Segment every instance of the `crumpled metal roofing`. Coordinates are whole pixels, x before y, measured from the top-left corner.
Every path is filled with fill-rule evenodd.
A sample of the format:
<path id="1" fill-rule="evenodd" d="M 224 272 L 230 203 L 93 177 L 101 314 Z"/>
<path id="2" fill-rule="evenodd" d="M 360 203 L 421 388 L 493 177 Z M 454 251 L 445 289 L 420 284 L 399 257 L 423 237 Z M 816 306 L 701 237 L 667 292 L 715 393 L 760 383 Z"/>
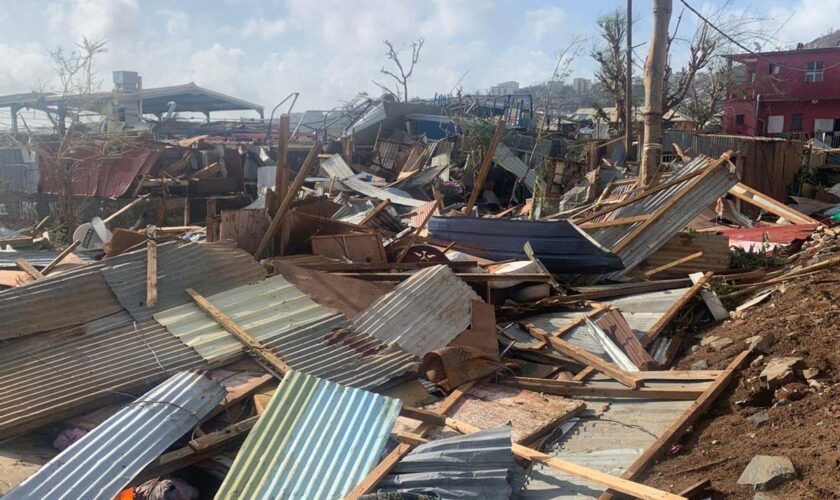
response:
<path id="1" fill-rule="evenodd" d="M 100 272 L 102 265 L 98 263 L 51 276 L 0 292 L 0 339 L 7 339 L 77 325 L 116 313 L 123 309 Z"/>
<path id="2" fill-rule="evenodd" d="M 463 499 L 467 498 L 508 500 L 513 492 L 511 484 L 516 466 L 511 449 L 511 430 L 509 425 L 479 432 L 432 441 L 418 446 L 398 463 L 391 473 L 378 484 L 374 491 L 426 494 L 434 498 L 449 499 Z"/>
<path id="3" fill-rule="evenodd" d="M 24 258 L 36 268 L 40 269 L 46 266 L 58 256 L 60 252 L 53 250 L 17 249 L 13 251 L 6 251 L 0 250 L 0 269 L 17 269 L 15 261 L 20 258 Z M 76 263 L 80 261 L 84 264 L 89 264 L 95 262 L 87 252 L 79 252 L 71 254 L 77 258 Z M 70 261 L 61 260 L 62 264 Z"/>
<path id="4" fill-rule="evenodd" d="M 496 148 L 493 159 L 495 163 L 519 178 L 522 178 L 524 183 L 533 194 L 535 186 L 538 182 L 541 187 L 545 187 L 543 182 L 539 177 L 539 173 L 537 168 L 531 168 L 517 156 L 515 152 L 505 145 L 500 143 Z"/>
<path id="5" fill-rule="evenodd" d="M 297 498 L 340 499 L 363 479 L 377 463 L 401 407 L 401 401 L 358 389 L 349 388 L 292 370 L 284 377 L 263 414 L 247 437 L 215 498 L 220 499 L 252 499 Z"/>
<path id="6" fill-rule="evenodd" d="M 13 435 L 54 421 L 82 411 L 103 398 L 114 397 L 159 381 L 176 371 L 203 366 L 206 362 L 192 350 L 154 321 L 136 322 L 125 310 L 85 324 L 13 340 L 2 341 L 0 351 L 0 436 Z"/>
<path id="7" fill-rule="evenodd" d="M 392 203 L 405 206 L 416 207 L 424 204 L 426 201 L 416 199 L 400 195 L 372 185 L 355 177 L 356 173 L 349 167 L 340 155 L 336 154 L 321 163 L 321 168 L 325 170 L 330 177 L 336 178 L 338 182 L 352 190 L 370 197 L 382 200 L 390 199 Z"/>
<path id="8" fill-rule="evenodd" d="M 11 500 L 37 498 L 65 499 L 113 498 L 146 466 L 181 436 L 198 424 L 201 419 L 221 402 L 226 394 L 225 389 L 217 382 L 200 373 L 180 372 L 125 407 L 69 447 L 41 468 L 38 472 L 16 487 L 4 497 Z"/>
<path id="9" fill-rule="evenodd" d="M 675 421 L 692 405 L 694 401 L 620 399 L 616 398 L 580 398 L 585 400 L 589 409 L 568 423 L 571 428 L 553 445 L 550 454 L 567 461 L 619 476 Z M 534 464 L 529 481 L 520 498 L 529 499 L 565 499 L 598 498 L 606 489 L 602 486 L 539 464 Z M 646 386 L 654 388 L 664 388 L 687 385 L 685 381 L 672 382 L 646 382 Z M 601 379 L 597 382 L 599 386 L 622 387 L 616 382 Z M 709 386 L 709 381 L 691 384 L 703 389 Z M 603 414 L 596 414 L 595 407 L 607 405 Z"/>
<path id="10" fill-rule="evenodd" d="M 205 296 L 264 279 L 266 275 L 265 269 L 244 251 L 223 243 L 188 243 L 172 242 L 158 246 L 157 276 L 157 302 L 154 308 L 149 308 L 145 305 L 147 264 L 145 249 L 130 254 L 133 258 L 123 260 L 109 259 L 101 272 L 122 305 L 136 320 L 148 320 L 153 313 L 191 302 L 184 290 L 191 287 Z"/>
<path id="11" fill-rule="evenodd" d="M 384 344 L 371 335 L 347 330 L 348 322 L 343 315 L 333 314 L 310 299 L 281 276 L 275 276 L 258 283 L 235 288 L 206 298 L 252 336 L 261 341 L 295 370 L 355 387 L 368 388 L 379 387 L 401 376 L 416 371 L 416 361 L 412 355 L 396 347 Z M 190 303 L 155 314 L 154 318 L 188 346 L 196 350 L 208 363 L 215 364 L 232 359 L 244 353 L 243 345 L 208 315 L 194 304 Z"/>
<path id="12" fill-rule="evenodd" d="M 332 219 L 353 224 L 360 224 L 370 212 L 374 210 L 376 206 L 371 200 L 362 200 L 361 202 L 351 201 L 339 209 L 336 213 L 332 215 Z M 392 207 L 389 206 L 374 216 L 371 220 L 366 223 L 366 226 L 377 229 L 397 233 L 404 229 L 404 226 L 396 216 Z"/>
<path id="13" fill-rule="evenodd" d="M 481 300 L 471 287 L 456 276 L 448 266 L 436 265 L 419 271 L 375 302 L 353 320 L 351 330 L 370 334 L 385 343 L 394 343 L 403 349 L 419 357 L 433 350 L 445 347 L 471 323 L 472 300 Z"/>
<path id="14" fill-rule="evenodd" d="M 652 214 L 667 204 L 681 191 L 688 190 L 684 196 L 672 204 L 664 214 L 617 254 L 621 257 L 626 269 L 603 275 L 596 279 L 610 279 L 615 280 L 623 276 L 656 251 L 682 229 L 704 209 L 726 194 L 730 188 L 738 182 L 737 176 L 731 173 L 726 162 L 721 162 L 712 173 L 695 185 L 691 184 L 705 174 L 696 176 L 662 190 L 652 195 L 620 208 L 608 215 L 608 220 L 613 220 Z M 588 229 L 587 232 L 604 247 L 612 249 L 644 223 L 638 222 L 631 224 Z M 709 168 L 716 160 L 700 155 L 680 169 L 676 175 L 681 177 L 697 171 Z"/>

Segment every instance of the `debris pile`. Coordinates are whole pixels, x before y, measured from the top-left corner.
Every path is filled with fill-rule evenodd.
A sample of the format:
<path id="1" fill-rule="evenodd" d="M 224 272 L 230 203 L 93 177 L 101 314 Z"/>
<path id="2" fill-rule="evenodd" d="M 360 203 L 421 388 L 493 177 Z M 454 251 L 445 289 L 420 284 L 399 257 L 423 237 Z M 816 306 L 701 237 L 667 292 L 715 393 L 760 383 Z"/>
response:
<path id="1" fill-rule="evenodd" d="M 282 117 L 278 145 L 232 144 L 206 135 L 162 142 L 135 138 L 108 160 L 89 161 L 69 194 L 44 160 L 41 195 L 89 199 L 76 224 L 60 207 L 3 233 L 0 352 L 0 462 L 7 498 L 163 498 L 174 492 L 181 498 L 410 498 L 417 493 L 443 498 L 581 497 L 696 498 L 711 490 L 748 498 L 754 489 L 803 496 L 833 492 L 818 477 L 835 451 L 836 355 L 834 332 L 838 240 L 828 215 L 803 212 L 741 182 L 733 150 L 664 162 L 651 185 L 642 185 L 625 149 L 614 160 L 574 160 L 570 150 L 601 158 L 616 141 L 553 142 L 490 109 L 458 114 L 438 105 L 384 101 L 357 118 L 341 136 L 323 145 L 315 136 L 291 142 L 288 117 Z M 806 423 L 796 439 L 790 420 Z M 760 214 L 748 217 L 747 203 Z"/>

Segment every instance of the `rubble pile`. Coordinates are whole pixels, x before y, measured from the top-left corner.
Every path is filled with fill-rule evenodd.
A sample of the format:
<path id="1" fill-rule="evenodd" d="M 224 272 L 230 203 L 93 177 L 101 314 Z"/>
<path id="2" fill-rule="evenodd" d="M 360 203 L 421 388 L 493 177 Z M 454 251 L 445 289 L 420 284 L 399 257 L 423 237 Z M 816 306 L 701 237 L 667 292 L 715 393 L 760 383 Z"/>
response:
<path id="1" fill-rule="evenodd" d="M 653 183 L 641 184 L 630 152 L 614 141 L 550 139 L 498 110 L 383 101 L 348 124 L 339 136 L 294 137 L 286 115 L 276 144 L 241 142 L 205 135 L 162 141 L 136 136 L 116 155 L 86 165 L 88 182 L 56 183 L 47 157 L 38 194 L 47 200 L 30 220 L 8 221 L 0 240 L 0 341 L 0 438 L 0 488 L 7 498 L 410 498 L 417 493 L 442 498 L 586 497 L 697 498 L 715 491 L 749 499 L 756 490 L 808 497 L 830 495 L 827 464 L 835 457 L 836 357 L 832 315 L 836 314 L 838 235 L 826 213 L 806 213 L 742 182 L 740 150 L 688 155 L 663 163 Z M 68 198 L 83 200 L 76 225 L 61 208 Z"/>

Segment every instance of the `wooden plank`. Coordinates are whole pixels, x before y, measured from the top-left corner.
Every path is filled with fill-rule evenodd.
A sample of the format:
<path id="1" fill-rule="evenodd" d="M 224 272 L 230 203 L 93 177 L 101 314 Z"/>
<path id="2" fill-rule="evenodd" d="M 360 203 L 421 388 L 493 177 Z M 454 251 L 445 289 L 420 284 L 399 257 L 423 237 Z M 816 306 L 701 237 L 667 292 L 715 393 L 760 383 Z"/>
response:
<path id="1" fill-rule="evenodd" d="M 496 281 L 505 281 L 514 280 L 536 282 L 546 282 L 550 280 L 552 276 L 541 273 L 505 273 L 501 274 L 479 273 L 455 273 L 458 277 L 467 282 L 484 283 Z M 366 273 L 339 272 L 338 275 L 355 278 L 379 281 L 402 281 L 411 277 L 414 273 L 378 273 L 374 272 Z"/>
<path id="2" fill-rule="evenodd" d="M 41 270 L 41 274 L 45 276 L 57 266 L 62 260 L 73 252 L 83 242 L 77 240 L 70 244 L 63 250 Z"/>
<path id="3" fill-rule="evenodd" d="M 272 219 L 268 229 L 266 233 L 263 237 L 254 255 L 257 260 L 265 256 L 268 246 L 274 237 L 285 217 L 304 182 L 308 174 L 318 162 L 318 157 L 321 147 L 321 143 L 317 140 L 312 146 L 302 166 Z"/>
<path id="4" fill-rule="evenodd" d="M 103 223 L 107 225 L 123 214 L 136 207 L 143 204 L 149 200 L 150 194 L 147 193 L 135 199 L 104 219 L 103 218 Z"/>
<path id="5" fill-rule="evenodd" d="M 597 397 L 651 399 L 672 400 L 695 400 L 705 391 L 689 386 L 662 388 L 648 388 L 644 387 L 635 389 L 597 386 L 577 383 L 573 384 L 562 381 L 523 377 L 499 377 L 498 384 L 517 387 L 547 394 L 551 394 L 569 397 Z"/>
<path id="6" fill-rule="evenodd" d="M 632 375 L 622 370 L 617 366 L 589 352 L 561 339 L 555 337 L 544 330 L 532 324 L 524 324 L 525 329 L 532 335 L 537 338 L 548 342 L 555 348 L 584 365 L 588 365 L 621 383 L 626 386 L 633 388 L 637 388 L 639 384 L 638 380 Z"/>
<path id="7" fill-rule="evenodd" d="M 387 199 L 380 202 L 374 209 L 367 213 L 363 219 L 359 223 L 359 225 L 364 226 L 370 222 L 376 217 L 390 205 L 390 199 Z"/>
<path id="8" fill-rule="evenodd" d="M 418 236 L 428 223 L 430 219 L 442 204 L 443 198 L 439 196 L 435 200 L 435 202 L 431 209 L 426 213 L 421 222 L 417 227 L 413 229 L 407 239 L 408 240 L 402 244 L 404 245 L 394 262 L 397 264 L 401 263 L 410 249 L 410 248 L 415 242 Z"/>
<path id="9" fill-rule="evenodd" d="M 387 258 L 381 237 L 374 233 L 353 233 L 333 235 L 313 236 L 310 241 L 313 254 L 344 261 L 349 260 L 353 262 L 382 264 L 387 263 Z"/>
<path id="10" fill-rule="evenodd" d="M 196 303 L 198 307 L 210 316 L 215 321 L 244 345 L 246 353 L 257 360 L 268 364 L 279 378 L 286 374 L 291 368 L 279 357 L 271 352 L 262 342 L 252 336 L 229 317 L 223 313 L 205 298 L 193 289 L 189 288 L 185 290 Z"/>
<path id="11" fill-rule="evenodd" d="M 550 334 L 555 337 L 561 337 L 565 334 L 584 323 L 586 319 L 591 319 L 610 307 L 604 304 L 596 304 L 592 310 L 582 315 L 573 321 L 568 323 L 560 328 L 553 330 Z M 542 340 L 534 347 L 539 349 L 545 346 L 546 342 Z"/>
<path id="12" fill-rule="evenodd" d="M 209 199 L 207 199 L 205 228 L 205 238 L 207 242 L 216 242 L 216 223 L 217 201 L 214 197 Z"/>
<path id="13" fill-rule="evenodd" d="M 344 497 L 345 500 L 355 500 L 373 490 L 376 486 L 412 449 L 413 445 L 406 443 L 401 443 L 376 465 L 359 484 Z M 469 391 L 478 381 L 471 381 L 464 384 L 450 393 L 443 401 L 437 409 L 441 416 L 453 408 L 462 397 L 466 395 Z M 423 437 L 436 424 L 430 424 L 423 422 L 413 429 L 413 434 Z"/>
<path id="14" fill-rule="evenodd" d="M 220 404 L 203 417 L 202 422 L 206 422 L 215 416 L 224 412 L 234 405 L 243 401 L 250 397 L 250 395 L 264 386 L 276 378 L 272 375 L 266 374 L 258 377 L 228 393 Z"/>
<path id="15" fill-rule="evenodd" d="M 707 490 L 711 488 L 711 480 L 707 479 L 703 479 L 680 491 L 679 495 L 687 498 L 690 500 L 696 500 L 704 497 Z"/>
<path id="16" fill-rule="evenodd" d="M 33 266 L 24 258 L 19 258 L 15 260 L 15 262 L 18 268 L 25 272 L 35 280 L 43 279 L 45 276 Z"/>
<path id="17" fill-rule="evenodd" d="M 495 131 L 485 152 L 471 193 L 467 203 L 463 209 L 463 213 L 469 215 L 483 190 L 483 188 L 491 167 L 495 151 L 500 141 L 505 130 L 506 124 L 504 120 L 498 119 Z"/>
<path id="18" fill-rule="evenodd" d="M 147 261 L 146 284 L 146 308 L 152 308 L 156 305 L 157 297 L 157 243 L 152 240 L 147 240 Z"/>
<path id="19" fill-rule="evenodd" d="M 663 269 L 655 271 L 656 276 L 663 279 L 672 278 L 682 278 L 693 272 L 697 271 L 722 273 L 730 270 L 731 258 L 729 243 L 729 238 L 723 235 L 699 232 L 680 232 L 675 235 L 654 253 L 646 258 L 639 266 L 639 270 L 645 272 L 646 276 L 650 276 L 654 269 L 661 268 Z M 699 256 L 681 263 L 675 261 L 699 252 L 703 253 Z M 677 264 L 670 267 L 664 267 L 671 263 Z"/>
<path id="20" fill-rule="evenodd" d="M 625 472 L 622 477 L 626 479 L 632 479 L 636 477 L 651 463 L 668 449 L 673 442 L 680 438 L 687 428 L 693 425 L 712 405 L 730 383 L 751 351 L 744 351 L 734 359 L 713 384 L 711 384 L 697 400 L 650 446 L 633 463 Z M 609 491 L 602 494 L 598 500 L 607 500 L 613 498 L 613 494 Z"/>
<path id="21" fill-rule="evenodd" d="M 697 282 L 664 313 L 645 335 L 645 337 L 642 343 L 646 348 L 650 346 L 665 327 L 682 307 L 711 279 L 714 273 L 709 272 L 704 275 L 702 279 Z"/>
<path id="22" fill-rule="evenodd" d="M 658 267 L 651 270 L 645 272 L 644 276 L 649 278 L 657 274 L 696 259 L 703 256 L 703 252 L 699 251 Z"/>
<path id="23" fill-rule="evenodd" d="M 583 229 L 593 229 L 616 226 L 632 224 L 645 221 L 651 217 L 650 214 L 630 217 L 597 222 L 590 222 L 579 224 L 579 227 Z"/>
<path id="24" fill-rule="evenodd" d="M 611 310 L 594 322 L 628 357 L 636 367 L 643 371 L 658 368 L 659 364 L 656 361 L 645 349 L 634 333 L 624 317 L 618 310 Z"/>
<path id="25" fill-rule="evenodd" d="M 289 177 L 288 152 L 290 129 L 290 114 L 284 113 L 280 115 L 278 147 L 277 153 L 274 192 L 276 195 L 275 206 L 271 207 L 274 213 L 278 210 L 281 202 L 286 196 L 288 189 Z"/>
<path id="26" fill-rule="evenodd" d="M 267 228 L 268 224 L 268 220 L 265 209 L 251 210 L 238 209 L 236 210 L 221 210 L 219 229 L 219 240 L 230 240 L 235 242 L 237 247 L 242 249 L 251 254 L 255 251 Z"/>
<path id="27" fill-rule="evenodd" d="M 32 236 L 17 236 L 19 237 L 4 238 L 0 238 L 0 248 L 5 248 L 6 246 L 10 246 L 13 248 L 32 246 L 34 243 Z"/>
<path id="28" fill-rule="evenodd" d="M 723 296 L 726 298 L 735 298 L 752 292 L 773 284 L 779 283 L 796 277 L 804 274 L 829 268 L 840 263 L 840 257 L 835 257 L 821 262 L 788 272 L 782 275 L 756 284 L 729 294 Z"/>
<path id="29" fill-rule="evenodd" d="M 812 218 L 805 214 L 776 200 L 775 199 L 744 184 L 739 182 L 729 190 L 730 194 L 759 208 L 784 218 L 794 224 L 821 224 L 821 222 Z"/>
<path id="30" fill-rule="evenodd" d="M 701 297 L 716 321 L 721 321 L 729 318 L 729 311 L 725 308 L 720 299 L 714 291 L 704 289 L 700 289 L 700 293 Z M 693 273 L 689 275 L 691 280 L 696 284 L 704 278 L 704 273 Z"/>
<path id="31" fill-rule="evenodd" d="M 324 272 L 368 272 L 385 271 L 393 269 L 402 271 L 420 269 L 440 265 L 444 265 L 454 269 L 465 268 L 469 269 L 478 266 L 478 262 L 473 260 L 468 261 L 426 262 L 405 262 L 398 264 L 385 262 L 383 263 L 370 263 L 366 262 L 352 263 L 341 262 L 333 263 L 295 263 L 296 266 Z"/>

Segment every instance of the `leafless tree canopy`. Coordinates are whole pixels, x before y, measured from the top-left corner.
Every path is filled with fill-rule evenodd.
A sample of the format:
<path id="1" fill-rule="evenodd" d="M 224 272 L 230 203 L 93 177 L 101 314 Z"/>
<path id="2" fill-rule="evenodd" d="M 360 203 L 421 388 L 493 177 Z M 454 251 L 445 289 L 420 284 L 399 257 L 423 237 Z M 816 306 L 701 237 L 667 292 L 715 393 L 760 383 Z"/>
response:
<path id="1" fill-rule="evenodd" d="M 401 50 L 395 48 L 392 42 L 385 40 L 384 43 L 388 48 L 387 58 L 396 66 L 396 71 L 387 70 L 383 65 L 380 72 L 394 81 L 393 88 L 384 83 L 373 81 L 373 83 L 388 94 L 393 96 L 398 101 L 408 102 L 409 98 L 408 89 L 408 82 L 412 75 L 420 56 L 421 50 L 424 44 L 424 39 L 421 38 L 411 44 L 411 55 L 409 61 L 405 63 L 399 59 Z"/>
<path id="2" fill-rule="evenodd" d="M 626 13 L 620 9 L 599 18 L 597 22 L 602 43 L 592 51 L 591 56 L 600 65 L 595 74 L 595 78 L 613 97 L 617 111 L 618 120 L 623 126 L 626 122 L 624 106 L 626 90 L 626 80 L 627 76 L 625 51 L 626 31 Z"/>
<path id="3" fill-rule="evenodd" d="M 719 61 L 711 64 L 707 72 L 697 74 L 688 89 L 682 102 L 677 108 L 680 112 L 695 123 L 700 130 L 708 126 L 715 116 L 720 113 L 734 83 L 732 67 L 724 61 Z"/>

